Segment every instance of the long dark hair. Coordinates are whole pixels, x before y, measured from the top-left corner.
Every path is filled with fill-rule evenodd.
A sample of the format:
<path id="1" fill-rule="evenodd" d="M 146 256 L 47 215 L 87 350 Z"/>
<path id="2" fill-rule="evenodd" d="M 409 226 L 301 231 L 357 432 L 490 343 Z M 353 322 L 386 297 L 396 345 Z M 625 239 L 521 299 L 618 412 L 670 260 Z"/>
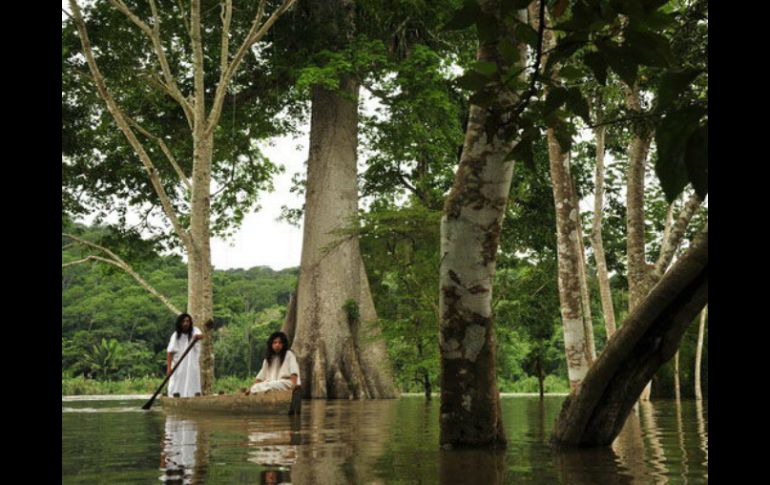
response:
<path id="1" fill-rule="evenodd" d="M 271 361 L 272 357 L 278 355 L 280 360 L 280 365 L 282 365 L 285 358 L 286 354 L 289 349 L 288 337 L 285 333 L 278 331 L 271 334 L 267 340 L 266 347 L 267 348 L 266 355 L 266 359 L 269 365 Z M 272 342 L 277 338 L 279 338 L 283 344 L 283 347 L 280 353 L 274 352 L 272 348 Z"/>
<path id="2" fill-rule="evenodd" d="M 193 321 L 192 316 L 186 313 L 182 313 L 177 317 L 176 322 L 176 333 L 177 339 L 180 338 L 182 333 L 185 333 L 188 335 L 188 338 L 191 338 L 193 331 Z M 190 326 L 188 330 L 184 332 L 182 326 L 183 321 L 186 317 L 190 319 Z"/>

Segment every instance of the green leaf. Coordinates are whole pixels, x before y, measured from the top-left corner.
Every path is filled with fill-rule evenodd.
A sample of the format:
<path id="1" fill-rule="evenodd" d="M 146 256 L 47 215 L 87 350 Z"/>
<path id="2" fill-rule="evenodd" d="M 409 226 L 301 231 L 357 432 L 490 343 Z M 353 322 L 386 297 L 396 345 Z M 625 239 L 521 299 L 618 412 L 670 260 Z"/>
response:
<path id="1" fill-rule="evenodd" d="M 480 60 L 471 64 L 471 68 L 476 71 L 488 77 L 494 75 L 497 71 L 497 64 L 494 62 Z"/>
<path id="2" fill-rule="evenodd" d="M 488 77 L 474 70 L 469 70 L 455 81 L 461 88 L 473 91 L 478 91 L 484 88 L 489 81 Z"/>
<path id="3" fill-rule="evenodd" d="M 696 192 L 701 198 L 705 198 L 708 191 L 708 121 L 706 124 L 695 131 L 688 139 L 685 149 L 685 165 L 689 181 L 691 182 Z"/>
<path id="4" fill-rule="evenodd" d="M 498 50 L 501 56 L 506 63 L 510 65 L 516 64 L 520 59 L 520 53 L 518 48 L 507 38 L 504 38 L 498 45 Z"/>
<path id="5" fill-rule="evenodd" d="M 568 129 L 566 129 L 566 124 L 561 123 L 554 128 L 554 135 L 558 142 L 561 149 L 562 153 L 566 153 L 571 149 L 572 143 L 572 135 Z"/>
<path id="6" fill-rule="evenodd" d="M 670 204 L 678 196 L 689 181 L 688 171 L 685 162 L 685 152 L 687 143 L 690 137 L 698 128 L 700 119 L 704 112 L 701 108 L 691 106 L 685 109 L 667 116 L 657 125 L 655 132 L 655 139 L 658 151 L 658 158 L 655 169 L 667 200 Z"/>
<path id="7" fill-rule="evenodd" d="M 608 67 L 603 55 L 599 52 L 587 52 L 583 58 L 583 62 L 593 73 L 597 81 L 606 87 L 607 77 L 607 69 Z"/>
<path id="8" fill-rule="evenodd" d="M 658 34 L 650 32 L 643 32 L 627 29 L 624 31 L 625 41 L 623 49 L 627 55 L 631 55 L 638 63 L 651 66 L 668 67 L 674 64 L 675 59 L 670 47 L 669 41 L 664 37 Z"/>
<path id="9" fill-rule="evenodd" d="M 578 88 L 570 88 L 568 91 L 566 102 L 568 108 L 575 114 L 581 117 L 587 124 L 591 124 L 589 107 L 588 103 Z"/>
<path id="10" fill-rule="evenodd" d="M 598 41 L 596 44 L 611 69 L 629 86 L 633 86 L 636 80 L 638 71 L 638 64 L 634 62 L 631 56 L 617 45 L 608 41 Z"/>
<path id="11" fill-rule="evenodd" d="M 694 69 L 677 69 L 668 71 L 663 74 L 659 83 L 658 101 L 657 102 L 659 109 L 664 110 L 668 108 L 671 104 L 675 102 L 679 95 L 690 85 L 701 71 Z"/>
<path id="12" fill-rule="evenodd" d="M 558 87 L 548 91 L 546 98 L 543 111 L 543 116 L 546 117 L 553 112 L 559 108 L 566 100 L 568 94 L 567 89 L 562 87 Z"/>
<path id="13" fill-rule="evenodd" d="M 533 0 L 502 0 L 501 3 L 504 11 L 516 10 L 526 9 Z"/>
<path id="14" fill-rule="evenodd" d="M 523 162 L 526 167 L 534 171 L 535 167 L 534 162 L 534 157 L 532 139 L 530 138 L 524 138 L 518 142 L 510 153 L 506 156 L 506 160 L 511 160 Z"/>
<path id="15" fill-rule="evenodd" d="M 499 35 L 499 31 L 498 22 L 495 16 L 481 12 L 476 19 L 477 32 L 481 43 L 490 43 L 496 41 Z"/>
<path id="16" fill-rule="evenodd" d="M 673 15 L 664 12 L 656 11 L 648 16 L 642 21 L 642 25 L 652 30 L 658 31 L 663 30 L 677 23 Z"/>
<path id="17" fill-rule="evenodd" d="M 458 30 L 464 29 L 476 23 L 477 18 L 481 12 L 480 6 L 476 0 L 465 0 L 462 7 L 454 13 L 451 19 L 443 26 L 443 31 Z"/>
<path id="18" fill-rule="evenodd" d="M 469 101 L 471 103 L 483 107 L 487 107 L 493 103 L 495 97 L 494 92 L 484 89 L 476 92 L 470 96 Z"/>
<path id="19" fill-rule="evenodd" d="M 583 77 L 583 72 L 576 66 L 568 65 L 560 69 L 559 73 L 560 77 L 568 81 L 574 81 Z"/>
<path id="20" fill-rule="evenodd" d="M 538 40 L 539 38 L 537 30 L 536 32 L 530 25 L 520 23 L 515 26 L 514 32 L 515 38 L 527 44 L 531 47 L 536 49 L 538 44 Z"/>

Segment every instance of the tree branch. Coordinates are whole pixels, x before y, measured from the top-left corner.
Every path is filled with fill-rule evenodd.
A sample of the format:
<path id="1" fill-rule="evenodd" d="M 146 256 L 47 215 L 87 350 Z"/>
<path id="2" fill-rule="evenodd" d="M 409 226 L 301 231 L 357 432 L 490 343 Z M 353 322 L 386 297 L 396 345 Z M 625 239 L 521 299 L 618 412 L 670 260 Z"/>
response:
<path id="1" fill-rule="evenodd" d="M 158 144 L 179 177 L 181 182 L 191 191 L 192 187 L 190 180 L 184 173 L 182 169 L 178 164 L 172 153 L 164 141 L 159 137 L 152 134 L 145 129 L 137 122 L 126 114 L 127 121 L 146 137 L 152 139 Z"/>
<path id="2" fill-rule="evenodd" d="M 107 88 L 104 78 L 97 65 L 91 47 L 86 27 L 76 0 L 69 0 L 70 5 L 81 41 L 81 45 L 99 95 L 105 102 L 116 123 L 128 140 L 130 144 L 139 157 L 150 178 L 151 183 L 159 199 L 163 209 L 183 243 L 189 250 L 193 250 L 191 236 L 182 225 L 161 182 L 156 169 L 151 159 L 129 125 L 126 117 Z"/>
<path id="3" fill-rule="evenodd" d="M 654 270 L 655 276 L 660 279 L 671 263 L 674 255 L 681 243 L 686 229 L 693 216 L 703 201 L 697 194 L 693 194 L 687 201 L 681 211 L 676 221 L 672 226 L 668 234 L 664 234 L 664 240 L 662 244 L 660 254 Z"/>
<path id="4" fill-rule="evenodd" d="M 245 55 L 253 44 L 262 39 L 279 17 L 293 5 L 296 0 L 284 0 L 280 7 L 274 11 L 270 17 L 260 26 L 261 20 L 264 14 L 266 0 L 261 0 L 253 23 L 249 32 L 226 69 L 221 72 L 210 114 L 207 123 L 207 134 L 211 133 L 218 123 L 226 91 L 229 84 Z"/>
<path id="5" fill-rule="evenodd" d="M 84 245 L 94 248 L 107 254 L 109 258 L 94 255 L 90 255 L 83 259 L 63 264 L 61 268 L 64 268 L 78 264 L 84 263 L 90 260 L 100 261 L 120 268 L 131 276 L 146 290 L 151 294 L 156 297 L 170 310 L 176 314 L 182 313 L 179 309 L 168 300 L 165 296 L 160 293 L 145 280 L 127 263 L 113 252 L 104 247 L 71 234 L 63 233 L 64 236 Z"/>
<path id="6" fill-rule="evenodd" d="M 172 73 L 160 40 L 160 20 L 154 0 L 149 0 L 153 17 L 153 23 L 152 28 L 129 9 L 123 0 L 109 0 L 112 5 L 126 16 L 150 38 L 157 58 L 165 79 L 164 87 L 169 95 L 179 103 L 182 108 L 190 125 L 192 121 L 192 111 L 190 106 L 185 97 L 180 90 Z"/>

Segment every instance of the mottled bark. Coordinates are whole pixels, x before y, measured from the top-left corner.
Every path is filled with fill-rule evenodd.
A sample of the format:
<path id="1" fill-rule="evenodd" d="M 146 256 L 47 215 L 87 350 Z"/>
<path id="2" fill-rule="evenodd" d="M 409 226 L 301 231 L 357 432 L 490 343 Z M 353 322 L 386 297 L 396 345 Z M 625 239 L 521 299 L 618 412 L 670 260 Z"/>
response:
<path id="1" fill-rule="evenodd" d="M 316 398 L 391 398 L 397 395 L 384 342 L 381 337 L 357 238 L 339 234 L 357 216 L 358 204 L 356 154 L 358 113 L 358 83 L 350 77 L 342 79 L 339 92 L 333 92 L 319 86 L 312 87 L 312 107 L 302 256 L 297 293 L 296 326 L 293 347 L 302 368 L 304 397 Z"/>
<path id="2" fill-rule="evenodd" d="M 703 201 L 697 194 L 693 194 L 686 202 L 675 222 L 669 226 L 667 225 L 668 230 L 664 235 L 659 256 L 652 274 L 653 284 L 659 280 L 668 268 L 673 260 L 674 254 L 680 246 L 684 236 L 685 231 L 690 221 Z"/>
<path id="3" fill-rule="evenodd" d="M 584 259 L 581 253 L 582 246 L 579 209 L 570 171 L 570 156 L 559 144 L 555 128 L 547 128 L 547 137 L 550 173 L 555 207 L 559 295 L 569 382 L 572 390 L 578 389 L 589 368 L 595 359 L 592 326 L 586 313 L 590 308 L 587 296 L 587 284 L 584 278 L 585 274 Z M 554 48 L 556 42 L 552 31 L 546 31 L 544 35 L 543 46 L 546 51 Z M 530 16 L 533 27 L 538 25 L 540 21 L 534 3 L 530 8 Z M 558 65 L 553 68 L 554 77 L 558 76 Z"/>
<path id="4" fill-rule="evenodd" d="M 643 301 L 631 312 L 587 374 L 579 393 L 572 392 L 565 402 L 556 423 L 553 439 L 559 444 L 584 446 L 606 446 L 614 440 L 647 382 L 662 365 L 673 357 L 688 326 L 705 305 L 708 297 L 708 242 L 706 232 L 683 257 L 682 257 Z"/>
<path id="5" fill-rule="evenodd" d="M 700 315 L 700 319 L 698 337 L 695 360 L 695 371 L 694 375 L 695 385 L 695 400 L 702 400 L 701 375 L 702 353 L 706 320 L 708 307 L 705 307 Z"/>
<path id="6" fill-rule="evenodd" d="M 644 182 L 646 163 L 652 136 L 648 130 L 639 127 L 633 131 L 628 151 L 627 190 L 626 198 L 627 218 L 627 252 L 629 296 L 629 312 L 633 311 L 640 302 L 650 290 L 649 279 L 650 269 L 646 261 L 645 252 Z M 638 86 L 627 88 L 626 97 L 626 105 L 629 110 L 638 113 L 642 111 Z"/>
<path id="7" fill-rule="evenodd" d="M 595 192 L 591 239 L 596 266 L 602 308 L 608 340 L 615 333 L 616 329 L 615 315 L 603 243 L 602 229 L 604 186 L 605 131 L 605 126 L 599 126 L 594 131 L 596 142 Z"/>
<path id="8" fill-rule="evenodd" d="M 582 226 L 582 220 L 579 209 L 579 201 L 573 178 L 571 178 L 573 208 L 574 206 L 577 211 L 577 230 L 578 252 L 579 260 L 578 265 L 581 294 L 581 310 L 586 341 L 591 363 L 596 360 L 596 353 L 591 306 L 590 291 L 587 272 L 587 265 Z"/>
<path id="9" fill-rule="evenodd" d="M 498 245 L 513 172 L 513 161 L 506 159 L 514 144 L 499 127 L 488 136 L 485 126 L 488 115 L 487 109 L 472 104 L 461 157 L 454 183 L 445 203 L 441 226 L 440 291 L 439 295 L 440 317 L 441 395 L 440 442 L 443 447 L 502 447 L 506 445 L 495 373 L 495 345 L 492 306 L 492 294 Z M 477 59 L 503 64 L 497 52 L 497 41 L 481 44 L 477 52 Z M 503 110 L 515 101 L 515 96 L 506 89 L 500 88 L 493 103 L 493 108 Z M 495 1 L 482 2 L 482 10 L 493 15 L 499 15 L 499 3 Z"/>

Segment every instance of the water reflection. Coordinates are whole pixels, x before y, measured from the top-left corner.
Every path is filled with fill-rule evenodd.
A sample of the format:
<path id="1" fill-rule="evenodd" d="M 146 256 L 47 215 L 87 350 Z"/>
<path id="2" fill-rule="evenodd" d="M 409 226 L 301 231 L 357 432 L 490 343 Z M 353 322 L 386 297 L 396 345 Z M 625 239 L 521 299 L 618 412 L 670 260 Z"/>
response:
<path id="1" fill-rule="evenodd" d="M 305 401 L 302 416 L 191 416 L 161 413 L 121 413 L 124 403 L 74 403 L 84 410 L 62 412 L 62 483 L 151 483 L 158 480 L 178 484 L 251 484 L 270 483 L 319 484 L 403 484 L 524 483 L 547 484 L 708 483 L 707 401 L 656 401 L 642 404 L 638 413 L 632 412 L 611 449 L 561 450 L 550 447 L 551 430 L 563 398 L 503 398 L 502 410 L 509 447 L 499 452 L 465 450 L 441 451 L 438 444 L 439 401 L 426 404 L 420 397 L 388 401 Z"/>
<path id="2" fill-rule="evenodd" d="M 173 415 L 166 416 L 162 450 L 160 457 L 160 468 L 163 473 L 160 480 L 170 484 L 195 484 L 204 482 L 207 458 L 208 440 L 204 433 L 199 433 L 198 424 L 194 419 L 182 419 Z"/>

